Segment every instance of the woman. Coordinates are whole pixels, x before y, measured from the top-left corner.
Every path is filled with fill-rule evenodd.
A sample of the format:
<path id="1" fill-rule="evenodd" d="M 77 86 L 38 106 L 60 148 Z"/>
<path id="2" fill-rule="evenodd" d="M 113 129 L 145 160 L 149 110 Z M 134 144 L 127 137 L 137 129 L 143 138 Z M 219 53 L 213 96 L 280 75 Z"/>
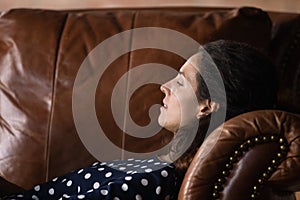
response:
<path id="1" fill-rule="evenodd" d="M 192 159 L 208 132 L 221 124 L 223 120 L 210 123 L 215 113 L 224 113 L 224 119 L 226 120 L 242 113 L 254 110 L 272 108 L 276 96 L 275 77 L 274 69 L 270 62 L 256 50 L 245 44 L 220 40 L 205 45 L 181 67 L 178 76 L 161 86 L 161 90 L 165 95 L 158 120 L 160 125 L 174 133 L 170 151 L 166 154 L 143 160 L 132 159 L 108 162 L 96 163 L 84 169 L 80 169 L 60 177 L 58 177 L 47 183 L 38 185 L 29 191 L 3 199 L 152 199 L 176 199 L 183 177 Z M 223 80 L 219 82 L 217 76 L 212 68 L 217 66 L 217 72 Z"/>

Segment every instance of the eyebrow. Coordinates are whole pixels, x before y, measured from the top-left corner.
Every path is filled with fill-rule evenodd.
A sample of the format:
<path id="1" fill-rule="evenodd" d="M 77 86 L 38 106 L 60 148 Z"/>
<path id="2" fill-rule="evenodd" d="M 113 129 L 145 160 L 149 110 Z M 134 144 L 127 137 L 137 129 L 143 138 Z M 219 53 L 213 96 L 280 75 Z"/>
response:
<path id="1" fill-rule="evenodd" d="M 185 76 L 184 72 L 180 71 L 179 70 L 178 74 L 184 76 L 185 78 Z"/>

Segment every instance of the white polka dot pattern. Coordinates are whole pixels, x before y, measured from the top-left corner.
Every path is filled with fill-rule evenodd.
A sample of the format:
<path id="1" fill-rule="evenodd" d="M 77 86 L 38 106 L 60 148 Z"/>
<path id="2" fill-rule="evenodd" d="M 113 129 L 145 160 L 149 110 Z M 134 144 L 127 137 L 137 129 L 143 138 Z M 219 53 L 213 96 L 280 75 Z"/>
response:
<path id="1" fill-rule="evenodd" d="M 109 172 L 105 174 L 105 177 L 108 178 L 112 176 L 112 172 Z"/>
<path id="2" fill-rule="evenodd" d="M 50 188 L 48 192 L 50 195 L 54 195 L 54 191 L 55 192 L 53 188 Z"/>
<path id="3" fill-rule="evenodd" d="M 93 185 L 93 186 L 94 189 L 98 189 L 100 187 L 100 183 L 99 182 L 95 182 Z"/>
<path id="4" fill-rule="evenodd" d="M 105 169 L 102 167 L 97 169 L 99 170 L 97 171 L 103 171 Z"/>
<path id="5" fill-rule="evenodd" d="M 72 182 L 73 181 L 69 180 L 66 185 L 69 187 L 72 185 Z"/>
<path id="6" fill-rule="evenodd" d="M 148 180 L 147 179 L 143 179 L 142 178 L 141 183 L 143 186 L 147 186 L 148 184 Z"/>
<path id="7" fill-rule="evenodd" d="M 33 189 L 21 194 L 17 195 L 9 199 L 32 199 L 36 200 L 43 199 L 86 199 L 107 199 L 107 198 L 115 200 L 126 199 L 141 200 L 145 198 L 150 199 L 172 199 L 173 192 L 175 192 L 175 180 L 173 175 L 171 175 L 174 171 L 174 167 L 171 163 L 167 164 L 154 157 L 149 159 L 135 159 L 131 158 L 126 160 L 115 160 L 112 162 L 95 162 L 89 167 L 76 170 L 63 176 L 54 178 L 47 183 L 34 186 Z M 125 195 L 131 195 L 129 197 Z"/>
<path id="8" fill-rule="evenodd" d="M 100 191 L 102 195 L 107 195 L 108 194 L 108 190 L 102 190 Z"/>
<path id="9" fill-rule="evenodd" d="M 146 171 L 144 172 L 148 173 L 152 172 L 152 169 L 148 168 L 144 170 Z"/>
<path id="10" fill-rule="evenodd" d="M 156 193 L 158 196 L 161 192 L 161 186 L 158 186 L 156 189 Z"/>
<path id="11" fill-rule="evenodd" d="M 38 192 L 40 189 L 40 185 L 38 185 L 34 187 L 34 190 Z"/>
<path id="12" fill-rule="evenodd" d="M 123 191 L 127 191 L 128 190 L 128 186 L 125 182 L 124 185 L 123 183 L 121 187 Z"/>
<path id="13" fill-rule="evenodd" d="M 168 172 L 165 170 L 163 170 L 162 169 L 161 174 L 163 177 L 167 177 L 168 176 Z"/>
<path id="14" fill-rule="evenodd" d="M 142 196 L 139 194 L 138 193 L 135 197 L 136 200 L 142 200 Z"/>
<path id="15" fill-rule="evenodd" d="M 90 172 L 89 174 L 88 172 L 84 177 L 85 179 L 89 179 L 91 176 Z"/>

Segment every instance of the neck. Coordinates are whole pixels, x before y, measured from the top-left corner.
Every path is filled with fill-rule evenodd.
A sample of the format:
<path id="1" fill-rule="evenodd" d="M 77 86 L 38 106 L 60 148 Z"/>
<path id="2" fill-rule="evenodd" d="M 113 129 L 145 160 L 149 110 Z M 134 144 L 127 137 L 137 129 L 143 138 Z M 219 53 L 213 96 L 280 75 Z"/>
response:
<path id="1" fill-rule="evenodd" d="M 179 129 L 178 130 L 175 134 L 174 132 L 174 138 L 172 139 L 169 151 L 166 155 L 163 155 L 159 156 L 159 158 L 165 161 L 169 162 L 173 162 L 177 160 L 181 155 L 183 155 L 190 146 L 192 143 L 197 133 L 198 129 L 198 122 L 193 122 L 195 123 L 190 123 L 194 125 L 192 125 L 183 127 Z"/>

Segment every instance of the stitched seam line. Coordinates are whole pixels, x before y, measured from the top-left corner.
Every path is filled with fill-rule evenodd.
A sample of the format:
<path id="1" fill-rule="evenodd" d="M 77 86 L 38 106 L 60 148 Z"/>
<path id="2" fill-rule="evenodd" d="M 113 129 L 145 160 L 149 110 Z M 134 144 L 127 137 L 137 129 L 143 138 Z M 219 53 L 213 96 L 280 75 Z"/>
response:
<path id="1" fill-rule="evenodd" d="M 130 82 L 130 80 L 131 58 L 132 54 L 131 53 L 133 38 L 133 32 L 131 32 L 130 43 L 130 51 L 128 53 L 128 70 L 127 74 L 128 74 L 126 82 L 126 92 L 127 90 L 125 97 L 125 104 L 128 102 L 129 103 L 128 97 L 129 98 L 131 98 L 127 95 L 129 94 L 128 90 Z M 124 105 L 125 110 L 124 115 L 124 122 L 123 126 L 122 141 L 122 147 L 121 158 L 124 159 L 124 155 L 125 151 L 124 152 L 125 146 L 125 140 L 126 132 L 125 134 L 124 130 L 126 130 L 126 122 L 128 119 L 126 117 L 127 112 L 129 112 L 129 105 L 125 105 Z M 132 23 L 131 30 L 134 29 L 136 20 L 136 17 L 137 11 L 135 11 L 132 18 Z"/>
<path id="2" fill-rule="evenodd" d="M 46 172 L 45 177 L 46 180 L 44 181 L 48 181 L 49 179 L 49 171 L 50 155 L 51 135 L 52 130 L 52 126 L 54 111 L 54 103 L 56 96 L 56 79 L 58 75 L 58 66 L 59 54 L 61 47 L 61 42 L 62 38 L 66 25 L 67 21 L 69 17 L 69 13 L 67 13 L 65 18 L 62 24 L 61 31 L 59 37 L 57 41 L 57 50 L 55 56 L 54 66 L 53 75 L 53 80 L 52 84 L 53 86 L 52 91 L 52 95 L 50 112 L 48 126 L 48 130 L 46 142 L 46 158 L 45 163 L 46 161 L 45 172 Z"/>

